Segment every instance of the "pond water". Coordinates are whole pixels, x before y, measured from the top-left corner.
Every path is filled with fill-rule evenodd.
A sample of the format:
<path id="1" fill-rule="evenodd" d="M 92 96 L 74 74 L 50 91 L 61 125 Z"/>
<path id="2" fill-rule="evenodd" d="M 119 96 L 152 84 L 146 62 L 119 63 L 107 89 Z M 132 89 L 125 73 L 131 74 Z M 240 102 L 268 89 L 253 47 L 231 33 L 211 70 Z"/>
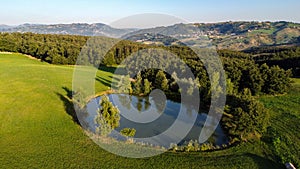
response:
<path id="1" fill-rule="evenodd" d="M 148 142 L 149 144 L 161 146 L 168 148 L 172 142 L 181 145 L 190 140 L 198 140 L 202 128 L 208 116 L 206 113 L 199 113 L 191 106 L 164 99 L 166 98 L 157 99 L 157 97 L 143 97 L 121 94 L 110 94 L 108 96 L 110 100 L 120 111 L 121 118 L 120 121 L 120 126 L 113 131 L 110 135 L 118 140 L 123 140 L 127 139 L 118 133 L 124 128 L 132 128 L 136 129 L 136 133 L 133 139 L 137 142 Z M 89 102 L 87 105 L 87 114 L 84 119 L 87 126 L 85 128 L 93 132 L 97 126 L 94 122 L 101 97 L 97 97 Z M 228 143 L 228 139 L 219 124 L 213 134 L 208 141 L 216 145 L 220 145 Z M 184 129 L 185 127 L 190 125 L 192 126 L 188 133 L 184 133 L 184 137 L 180 136 L 180 140 L 178 143 L 178 134 L 176 131 L 180 132 L 180 128 Z M 163 133 L 170 128 L 178 118 L 180 126 L 173 132 L 167 134 Z M 148 140 L 143 138 L 153 138 Z M 158 135 L 163 137 L 155 137 Z"/>

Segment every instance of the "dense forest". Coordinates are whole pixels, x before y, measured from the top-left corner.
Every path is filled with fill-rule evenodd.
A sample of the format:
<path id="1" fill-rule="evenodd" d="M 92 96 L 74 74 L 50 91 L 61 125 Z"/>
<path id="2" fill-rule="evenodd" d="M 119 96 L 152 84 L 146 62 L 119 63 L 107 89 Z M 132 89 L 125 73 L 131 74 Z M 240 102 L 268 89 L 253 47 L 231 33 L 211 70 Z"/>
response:
<path id="1" fill-rule="evenodd" d="M 107 39 L 114 40 L 109 38 L 93 38 L 95 42 L 87 44 L 87 42 L 90 37 L 86 36 L 66 35 L 36 34 L 32 33 L 0 33 L 0 51 L 18 52 L 20 53 L 27 54 L 46 62 L 56 64 L 67 64 L 71 65 L 76 64 L 76 60 L 81 51 L 85 51 L 88 59 L 84 62 L 95 64 L 93 65 L 99 65 L 102 59 L 102 64 L 107 65 L 119 64 L 127 56 L 141 49 L 150 48 L 146 45 L 124 40 L 119 42 L 116 39 L 117 45 L 107 53 L 107 59 L 103 59 L 99 58 L 99 53 L 101 53 L 102 47 L 97 43 L 106 43 Z M 300 62 L 300 47 L 296 46 L 287 46 L 283 47 L 269 46 L 264 47 L 259 47 L 251 48 L 241 52 L 226 50 L 219 50 L 218 53 L 222 58 L 252 59 L 260 65 L 265 63 L 269 66 L 277 65 L 286 70 L 291 69 L 294 76 L 299 76 Z M 187 58 L 192 56 L 192 54 L 187 47 L 169 46 L 171 47 L 163 47 L 163 48 L 171 51 L 182 58 Z M 88 51 L 82 49 L 87 47 Z"/>
<path id="2" fill-rule="evenodd" d="M 300 47 L 296 46 L 267 46 L 265 47 L 253 48 L 243 51 L 246 53 L 250 54 L 257 63 L 260 64 L 266 63 L 270 66 L 277 65 L 286 70 L 291 69 L 293 73 L 293 75 L 299 77 L 300 75 Z"/>
<path id="3" fill-rule="evenodd" d="M 36 58 L 49 63 L 58 64 L 75 64 L 77 57 L 79 54 L 81 49 L 85 44 L 88 38 L 89 37 L 80 36 L 58 35 L 45 35 L 29 33 L 1 33 L 0 42 L 0 50 L 2 51 L 17 52 L 30 55 Z"/>
<path id="4" fill-rule="evenodd" d="M 195 86 L 199 87 L 199 93 L 203 102 L 202 109 L 209 109 L 211 98 L 211 85 L 222 85 L 218 84 L 211 84 L 210 79 L 203 63 L 199 57 L 189 47 L 183 46 L 159 46 L 147 45 L 129 41 L 101 37 L 89 39 L 89 37 L 83 36 L 59 35 L 50 35 L 27 33 L 0 33 L 0 51 L 16 52 L 30 55 L 42 61 L 54 64 L 66 64 L 73 65 L 77 62 L 81 64 L 99 66 L 107 66 L 123 64 L 124 59 L 142 49 L 162 49 L 180 57 L 191 70 L 196 79 L 191 81 L 189 77 L 181 77 L 179 73 L 175 71 L 171 74 L 157 69 L 150 69 L 140 72 L 137 70 L 138 66 L 146 66 L 157 65 L 172 70 L 178 69 L 184 71 L 184 68 L 173 59 L 165 59 L 166 61 L 163 66 L 158 62 L 144 62 L 135 63 L 135 60 L 125 60 L 129 66 L 128 71 L 130 77 L 137 79 L 131 86 L 134 92 L 138 94 L 142 93 L 146 94 L 150 93 L 151 89 L 159 88 L 168 93 L 175 93 L 185 92 L 192 95 Z M 222 124 L 231 138 L 232 142 L 246 140 L 249 138 L 253 138 L 253 134 L 259 137 L 265 131 L 268 124 L 268 111 L 253 96 L 268 94 L 282 94 L 288 91 L 291 82 L 289 77 L 293 75 L 299 75 L 299 59 L 300 47 L 292 47 L 281 50 L 273 49 L 276 51 L 260 49 L 244 52 L 238 52 L 226 50 L 222 50 L 218 51 L 226 73 L 227 91 L 227 99 L 226 108 L 222 120 Z M 176 81 L 185 84 L 186 90 L 179 90 Z M 103 51 L 108 45 L 116 43 L 109 51 Z M 159 58 L 161 53 L 149 53 Z M 148 55 L 141 55 L 142 60 L 147 60 Z M 79 55 L 86 56 L 81 60 L 76 60 Z M 212 78 L 220 78 L 216 72 Z M 208 53 L 211 51 L 203 49 L 202 53 Z M 138 74 L 130 73 L 132 72 L 138 72 Z M 102 57 L 103 52 L 107 53 Z M 279 59 L 280 63 L 276 64 Z"/>

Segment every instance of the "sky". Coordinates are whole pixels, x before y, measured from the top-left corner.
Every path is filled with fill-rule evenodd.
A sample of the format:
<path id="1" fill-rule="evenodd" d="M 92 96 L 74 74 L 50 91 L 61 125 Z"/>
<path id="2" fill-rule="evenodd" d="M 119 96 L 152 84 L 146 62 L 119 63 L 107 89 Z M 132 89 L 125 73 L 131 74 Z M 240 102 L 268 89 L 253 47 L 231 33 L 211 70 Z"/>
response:
<path id="1" fill-rule="evenodd" d="M 296 22 L 300 22 L 300 0 L 204 0 L 150 0 L 146 1 L 138 0 L 55 0 L 1 0 L 0 13 L 0 24 L 13 25 L 17 25 L 26 23 L 39 24 L 77 23 L 103 23 L 108 24 L 119 19 L 133 15 L 145 13 L 153 13 L 166 14 L 178 17 L 190 22 L 199 22 L 204 23 L 211 22 L 234 21 L 278 21 L 280 20 Z"/>

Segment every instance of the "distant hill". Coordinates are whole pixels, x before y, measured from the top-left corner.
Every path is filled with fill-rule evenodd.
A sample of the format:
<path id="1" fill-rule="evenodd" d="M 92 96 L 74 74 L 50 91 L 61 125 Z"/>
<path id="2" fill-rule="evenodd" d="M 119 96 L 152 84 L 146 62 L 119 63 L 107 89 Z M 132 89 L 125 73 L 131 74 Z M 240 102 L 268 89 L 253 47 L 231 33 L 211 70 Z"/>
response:
<path id="1" fill-rule="evenodd" d="M 101 23 L 89 24 L 82 23 L 66 24 L 44 25 L 34 24 L 24 24 L 19 26 L 13 27 L 5 25 L 0 25 L 0 32 L 30 32 L 44 34 L 65 34 L 91 36 L 104 36 L 117 38 L 121 37 L 130 40 L 147 44 L 161 44 L 168 45 L 177 44 L 184 45 L 205 47 L 210 44 L 216 45 L 220 49 L 246 50 L 254 47 L 267 46 L 290 45 L 298 45 L 300 42 L 300 24 L 289 22 L 281 21 L 279 22 L 232 22 L 210 23 L 177 24 L 171 26 L 146 29 L 117 29 Z"/>
<path id="2" fill-rule="evenodd" d="M 292 45 L 299 44 L 300 40 L 300 24 L 296 23 L 286 22 L 282 21 L 280 22 L 232 22 L 212 23 L 206 24 L 202 23 L 186 24 L 178 24 L 166 27 L 160 27 L 148 29 L 139 30 L 128 34 L 123 37 L 128 39 L 142 42 L 151 43 L 151 39 L 155 39 L 157 38 L 149 35 L 162 34 L 160 35 L 168 36 L 175 38 L 188 45 L 193 46 L 206 46 L 202 44 L 207 44 L 207 39 L 202 37 L 207 37 L 211 40 L 212 44 L 216 45 L 219 49 L 223 49 L 244 50 L 253 47 L 264 46 L 287 45 Z M 171 43 L 178 43 L 173 40 L 171 42 L 165 39 L 163 40 L 165 45 L 169 45 Z M 154 40 L 154 42 L 158 43 Z"/>
<path id="3" fill-rule="evenodd" d="M 12 26 L 4 25 L 5 24 L 0 24 L 0 30 L 3 30 L 7 29 L 12 28 Z"/>
<path id="4" fill-rule="evenodd" d="M 25 24 L 14 27 L 2 26 L 0 26 L 0 31 L 3 32 L 30 32 L 42 34 L 65 34 L 73 35 L 94 36 L 99 36 L 116 37 L 114 38 L 120 37 L 130 32 L 136 30 L 134 29 L 117 29 L 101 23 L 90 24 L 82 23 L 75 23 L 71 24 L 55 24 L 51 25 L 33 24 Z"/>

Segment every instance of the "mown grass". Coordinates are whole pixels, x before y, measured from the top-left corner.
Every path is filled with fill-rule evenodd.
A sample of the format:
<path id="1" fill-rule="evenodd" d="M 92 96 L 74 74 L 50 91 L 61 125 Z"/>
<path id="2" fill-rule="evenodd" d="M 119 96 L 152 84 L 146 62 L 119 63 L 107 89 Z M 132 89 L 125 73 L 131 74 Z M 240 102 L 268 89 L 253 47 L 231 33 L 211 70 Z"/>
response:
<path id="1" fill-rule="evenodd" d="M 238 146 L 214 152 L 192 153 L 176 153 L 168 152 L 154 157 L 142 159 L 133 159 L 118 156 L 105 151 L 95 144 L 82 130 L 79 125 L 74 122 L 70 112 L 70 103 L 68 99 L 72 86 L 73 66 L 61 66 L 51 65 L 27 58 L 26 56 L 18 54 L 0 54 L 0 168 L 144 168 L 176 168 L 180 169 L 185 168 L 232 169 L 236 168 L 251 169 L 270 169 L 283 168 L 282 164 L 276 161 L 277 157 L 272 148 L 271 144 L 263 141 L 252 143 L 244 143 Z M 262 98 L 262 101 L 275 112 L 272 116 L 272 123 L 278 118 L 282 118 L 283 112 L 300 117 L 297 110 L 298 100 L 290 99 L 290 94 L 282 97 Z M 100 70 L 97 74 L 97 78 L 95 87 L 98 92 L 106 90 L 111 79 L 111 71 Z M 297 144 L 299 144 L 299 137 L 296 120 L 287 118 L 288 122 L 278 122 L 271 125 L 276 128 L 280 129 L 288 125 L 292 127 L 288 134 L 296 138 Z M 277 106 L 276 100 L 280 100 L 286 98 L 279 104 L 285 104 L 287 110 L 281 110 L 281 106 Z M 299 100 L 299 91 L 300 85 L 296 94 Z M 292 105 L 295 108 L 289 109 Z"/>
<path id="2" fill-rule="evenodd" d="M 271 112 L 271 125 L 268 130 L 269 132 L 265 135 L 273 140 L 277 139 L 281 140 L 275 146 L 273 142 L 272 150 L 279 160 L 281 159 L 284 162 L 292 162 L 300 168 L 300 158 L 299 160 L 300 154 L 300 130 L 299 126 L 300 118 L 300 79 L 293 79 L 294 83 L 288 94 L 282 96 L 278 96 L 274 97 L 268 96 L 263 97 L 260 99 Z"/>

